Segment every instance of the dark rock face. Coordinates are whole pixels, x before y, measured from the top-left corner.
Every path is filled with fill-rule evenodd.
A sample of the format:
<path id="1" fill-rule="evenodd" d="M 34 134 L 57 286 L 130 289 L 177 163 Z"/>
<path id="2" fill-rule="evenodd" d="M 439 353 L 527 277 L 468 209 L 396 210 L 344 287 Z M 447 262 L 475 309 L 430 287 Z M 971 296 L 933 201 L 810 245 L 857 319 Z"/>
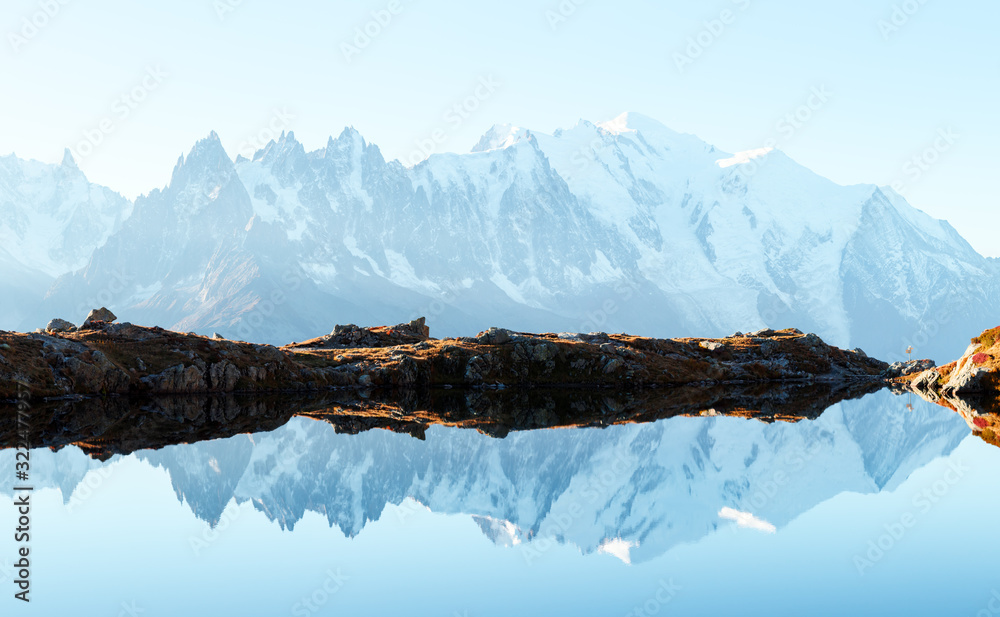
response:
<path id="1" fill-rule="evenodd" d="M 623 389 L 698 383 L 732 383 L 879 380 L 889 366 L 877 360 L 826 345 L 814 335 L 804 335 L 791 331 L 773 331 L 766 337 L 746 337 L 718 340 L 696 339 L 651 339 L 615 334 L 525 334 L 492 327 L 475 338 L 439 340 L 428 339 L 426 326 L 418 320 L 392 327 L 368 328 L 341 325 L 329 336 L 280 348 L 206 337 L 132 325 L 96 321 L 78 332 L 63 334 L 0 334 L 0 341 L 11 348 L 0 353 L 0 399 L 13 397 L 18 388 L 28 387 L 34 397 L 78 395 L 304 391 L 346 387 L 422 387 L 426 386 L 481 387 L 585 386 Z"/>

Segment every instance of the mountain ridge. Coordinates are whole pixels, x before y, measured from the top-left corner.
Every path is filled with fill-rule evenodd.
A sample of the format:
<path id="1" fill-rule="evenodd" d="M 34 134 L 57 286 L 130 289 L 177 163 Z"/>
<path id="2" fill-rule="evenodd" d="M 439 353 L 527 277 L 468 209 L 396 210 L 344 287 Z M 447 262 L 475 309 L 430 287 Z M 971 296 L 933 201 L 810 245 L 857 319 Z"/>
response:
<path id="1" fill-rule="evenodd" d="M 527 331 L 622 330 L 657 336 L 725 336 L 733 331 L 793 325 L 812 330 L 839 346 L 860 346 L 895 360 L 909 343 L 931 356 L 951 353 L 952 332 L 986 327 L 1000 301 L 997 262 L 980 256 L 949 226 L 909 206 L 902 197 L 874 185 L 840 186 L 804 168 L 778 150 L 752 155 L 725 153 L 691 135 L 680 134 L 647 117 L 631 113 L 605 123 L 584 122 L 551 135 L 525 129 L 491 127 L 471 154 L 435 154 L 411 168 L 390 160 L 351 127 L 310 153 L 289 131 L 248 158 L 229 159 L 214 131 L 179 162 L 169 185 L 136 200 L 129 229 L 116 229 L 83 270 L 63 273 L 41 305 L 48 318 L 73 309 L 84 298 L 101 293 L 116 264 L 135 264 L 132 284 L 105 303 L 130 320 L 279 343 L 300 339 L 325 322 L 393 323 L 426 313 L 438 332 L 467 335 L 486 320 Z M 235 256 L 250 268 L 231 268 L 222 255 Z M 26 317 L 14 326 L 43 325 Z"/>

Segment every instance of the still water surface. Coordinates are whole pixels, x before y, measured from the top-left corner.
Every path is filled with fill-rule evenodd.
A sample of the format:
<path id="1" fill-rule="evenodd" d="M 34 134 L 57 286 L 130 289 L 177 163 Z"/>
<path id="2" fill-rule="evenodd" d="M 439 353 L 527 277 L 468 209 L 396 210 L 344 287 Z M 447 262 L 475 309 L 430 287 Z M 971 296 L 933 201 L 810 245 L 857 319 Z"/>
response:
<path id="1" fill-rule="evenodd" d="M 515 432 L 501 440 L 470 430 L 432 426 L 424 440 L 380 430 L 346 436 L 324 422 L 298 417 L 275 431 L 147 451 L 96 462 L 75 447 L 33 451 L 32 603 L 15 602 L 12 580 L 14 510 L 9 492 L 0 506 L 2 614 L 74 615 L 459 615 L 989 615 L 1000 585 L 992 521 L 1000 507 L 1000 450 L 973 437 L 961 416 L 924 403 L 907 412 L 904 399 L 882 392 L 832 406 L 816 420 L 771 424 L 735 417 L 681 417 L 612 427 Z M 13 477 L 14 452 L 0 451 L 0 477 Z"/>

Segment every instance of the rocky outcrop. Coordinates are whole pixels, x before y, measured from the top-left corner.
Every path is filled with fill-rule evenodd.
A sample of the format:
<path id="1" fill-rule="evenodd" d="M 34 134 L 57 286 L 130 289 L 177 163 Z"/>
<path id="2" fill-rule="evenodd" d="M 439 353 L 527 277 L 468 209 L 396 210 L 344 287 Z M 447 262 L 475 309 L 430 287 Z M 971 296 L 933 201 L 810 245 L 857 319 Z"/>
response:
<path id="1" fill-rule="evenodd" d="M 989 442 L 1000 446 L 1000 343 L 998 335 L 1000 329 L 994 329 L 976 337 L 959 360 L 940 367 L 931 368 L 909 376 L 907 388 L 929 401 L 950 408 L 962 415 L 972 430 Z"/>
<path id="2" fill-rule="evenodd" d="M 103 307 L 101 308 L 91 310 L 81 327 L 82 328 L 89 328 L 99 323 L 111 323 L 117 320 L 117 317 L 111 311 Z"/>
<path id="3" fill-rule="evenodd" d="M 922 359 L 918 360 L 912 360 L 905 362 L 896 362 L 890 365 L 885 374 L 886 377 L 892 379 L 911 376 L 919 374 L 934 368 L 936 365 L 934 361 L 929 359 Z M 854 350 L 857 352 L 864 353 L 862 350 Z"/>
<path id="4" fill-rule="evenodd" d="M 44 332 L 51 333 L 73 332 L 76 328 L 75 324 L 65 320 L 56 318 L 51 320 L 47 325 Z"/>
<path id="5" fill-rule="evenodd" d="M 379 348 L 418 343 L 427 340 L 429 336 L 429 329 L 425 324 L 425 318 L 421 317 L 411 322 L 390 327 L 384 327 L 366 328 L 351 324 L 347 325 L 336 325 L 330 335 L 294 344 L 288 347 L 303 349 L 312 348 L 321 349 Z"/>
<path id="6" fill-rule="evenodd" d="M 331 335 L 280 348 L 97 320 L 75 332 L 40 334 L 1 333 L 0 342 L 9 347 L 0 353 L 0 399 L 10 399 L 26 387 L 34 397 L 123 394 L 129 395 L 251 392 L 308 391 L 336 388 L 408 388 L 442 386 L 464 388 L 577 386 L 630 389 L 689 384 L 879 381 L 889 365 L 861 354 L 828 346 L 817 335 L 790 330 L 761 332 L 722 339 L 651 339 L 619 334 L 592 333 L 530 334 L 491 327 L 476 337 L 440 340 L 430 339 L 423 320 L 381 329 L 339 325 Z"/>

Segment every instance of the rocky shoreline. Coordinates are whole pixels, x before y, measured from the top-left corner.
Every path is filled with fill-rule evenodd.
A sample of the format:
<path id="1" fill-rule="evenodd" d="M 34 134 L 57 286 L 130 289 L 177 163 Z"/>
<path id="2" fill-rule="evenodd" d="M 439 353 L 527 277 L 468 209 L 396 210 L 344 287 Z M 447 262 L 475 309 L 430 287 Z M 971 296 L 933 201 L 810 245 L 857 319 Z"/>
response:
<path id="1" fill-rule="evenodd" d="M 116 322 L 112 313 L 100 308 L 81 327 L 55 320 L 45 332 L 25 333 L 0 332 L 0 400 L 179 394 L 304 392 L 351 388 L 472 388 L 583 387 L 634 389 L 699 384 L 878 381 L 887 378 L 890 366 L 857 350 L 846 351 L 826 344 L 816 335 L 793 330 L 767 330 L 717 339 L 652 339 L 619 334 L 592 333 L 528 334 L 493 327 L 472 338 L 432 339 L 423 319 L 390 327 L 337 326 L 331 334 L 304 342 L 276 347 Z"/>
<path id="2" fill-rule="evenodd" d="M 958 412 L 968 424 L 973 432 L 989 443 L 1000 446 L 1000 327 L 986 331 L 972 340 L 962 357 L 955 361 L 939 367 L 932 367 L 904 378 L 904 388 L 919 395 L 923 399 Z"/>

